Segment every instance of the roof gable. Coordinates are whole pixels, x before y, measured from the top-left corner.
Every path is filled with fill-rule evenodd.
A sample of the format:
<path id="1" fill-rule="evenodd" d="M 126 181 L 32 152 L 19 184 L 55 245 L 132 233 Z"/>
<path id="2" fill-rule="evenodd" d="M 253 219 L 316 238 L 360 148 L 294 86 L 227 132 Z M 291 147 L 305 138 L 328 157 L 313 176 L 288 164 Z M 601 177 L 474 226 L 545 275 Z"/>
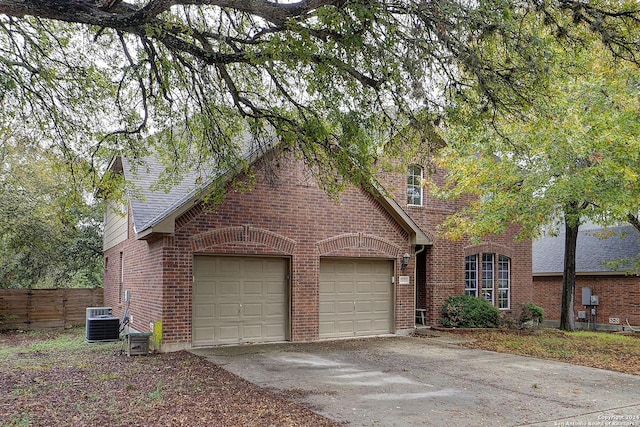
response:
<path id="1" fill-rule="evenodd" d="M 165 188 L 158 185 L 166 166 L 155 157 L 151 156 L 134 163 L 123 157 L 113 164 L 121 164 L 124 177 L 133 187 L 129 194 L 133 225 L 137 238 L 142 239 L 156 233 L 174 233 L 175 219 L 196 204 L 216 180 L 233 178 L 240 170 L 220 170 L 213 168 L 206 168 L 185 170 L 180 180 Z M 384 191 L 373 185 L 376 198 L 401 226 L 410 233 L 412 244 L 423 245 L 431 245 L 430 239 L 404 210 L 400 207 L 396 201 L 384 195 Z M 270 147 L 248 152 L 244 156 L 246 161 L 251 164 L 273 149 Z"/>

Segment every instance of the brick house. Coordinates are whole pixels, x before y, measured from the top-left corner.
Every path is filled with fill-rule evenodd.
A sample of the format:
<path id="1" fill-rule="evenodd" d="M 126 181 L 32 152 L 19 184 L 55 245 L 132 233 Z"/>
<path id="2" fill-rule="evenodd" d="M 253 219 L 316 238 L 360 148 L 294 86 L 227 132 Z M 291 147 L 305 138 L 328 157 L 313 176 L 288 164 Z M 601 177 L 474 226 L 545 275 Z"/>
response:
<path id="1" fill-rule="evenodd" d="M 631 326 L 640 326 L 640 277 L 636 274 L 633 262 L 640 252 L 640 236 L 633 226 L 623 226 L 604 228 L 591 224 L 585 224 L 580 227 L 576 250 L 576 279 L 574 308 L 577 321 L 576 328 L 585 329 L 594 327 L 594 320 L 597 329 L 614 330 L 624 330 L 627 320 Z M 545 235 L 533 243 L 533 302 L 544 309 L 546 322 L 553 326 L 559 325 L 561 310 L 561 296 L 564 262 L 564 232 L 557 235 Z M 582 288 L 589 288 L 592 295 L 598 296 L 598 306 L 584 305 L 582 299 Z M 590 311 L 595 308 L 595 318 Z M 611 266 L 610 261 L 619 264 Z"/>
<path id="2" fill-rule="evenodd" d="M 104 232 L 105 279 L 104 284 L 105 303 L 121 318 L 125 309 L 124 290 L 129 290 L 133 330 L 147 331 L 152 323 L 162 322 L 162 351 L 171 351 L 185 348 L 242 342 L 299 341 L 410 332 L 416 327 L 416 308 L 426 315 L 426 324 L 436 324 L 443 303 L 449 296 L 468 292 L 488 299 L 505 311 L 531 300 L 531 242 L 514 242 L 508 233 L 477 245 L 445 240 L 436 234 L 436 227 L 457 205 L 427 198 L 419 184 L 423 168 L 412 164 L 407 172 L 386 175 L 382 181 L 388 193 L 349 186 L 336 201 L 319 188 L 302 162 L 275 150 L 250 159 L 254 178 L 249 191 L 238 191 L 238 184 L 249 180 L 243 172 L 232 175 L 210 172 L 211 183 L 224 180 L 227 191 L 223 202 L 213 207 L 201 202 L 199 188 L 206 186 L 196 172 L 185 173 L 184 180 L 166 192 L 152 187 L 163 168 L 151 159 L 135 172 L 126 158 L 115 158 L 110 167 L 113 172 L 121 174 L 138 189 L 125 207 L 109 203 Z"/>

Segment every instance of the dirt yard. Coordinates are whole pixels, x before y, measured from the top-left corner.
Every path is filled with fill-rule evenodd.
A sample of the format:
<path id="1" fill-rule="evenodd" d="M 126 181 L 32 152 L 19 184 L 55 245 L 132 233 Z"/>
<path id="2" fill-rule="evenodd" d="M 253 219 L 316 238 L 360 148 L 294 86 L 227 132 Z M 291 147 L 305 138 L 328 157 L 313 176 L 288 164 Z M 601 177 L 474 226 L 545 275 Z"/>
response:
<path id="1" fill-rule="evenodd" d="M 0 333 L 0 426 L 50 426 L 54 425 L 77 426 L 102 425 L 114 427 L 121 426 L 333 426 L 339 425 L 295 403 L 290 398 L 260 388 L 188 352 L 129 357 L 120 353 L 121 343 L 85 344 L 83 328 L 69 331 L 42 333 Z"/>
<path id="2" fill-rule="evenodd" d="M 204 425 L 227 426 L 335 426 L 339 424 L 318 415 L 295 402 L 302 397 L 298 394 L 285 395 L 260 388 L 199 357 L 187 352 L 129 357 L 121 353 L 121 343 L 91 344 L 84 343 L 84 328 L 69 331 L 0 333 L 0 426 L 96 425 L 121 426 L 189 426 Z M 555 330 L 523 331 L 490 331 L 460 332 L 465 339 L 460 345 L 483 349 L 549 359 L 640 375 L 640 336 L 625 336 L 603 333 L 564 333 Z"/>

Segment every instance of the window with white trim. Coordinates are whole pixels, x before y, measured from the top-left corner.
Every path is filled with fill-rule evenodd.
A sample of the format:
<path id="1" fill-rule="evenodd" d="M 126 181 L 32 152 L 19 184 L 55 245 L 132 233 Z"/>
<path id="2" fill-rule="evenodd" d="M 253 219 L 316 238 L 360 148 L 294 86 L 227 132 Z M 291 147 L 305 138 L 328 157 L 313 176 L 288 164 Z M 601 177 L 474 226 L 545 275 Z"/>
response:
<path id="1" fill-rule="evenodd" d="M 465 257 L 465 294 L 483 298 L 493 305 L 496 305 L 496 295 L 497 297 L 497 308 L 505 310 L 510 309 L 511 259 L 505 255 L 490 253 L 480 253 L 470 255 Z"/>
<path id="2" fill-rule="evenodd" d="M 498 260 L 498 309 L 510 309 L 510 258 L 503 255 L 499 255 Z"/>
<path id="3" fill-rule="evenodd" d="M 493 295 L 494 295 L 493 289 L 494 287 L 494 254 L 490 253 L 482 253 L 482 297 L 486 300 L 493 305 L 494 303 Z"/>
<path id="4" fill-rule="evenodd" d="M 410 205 L 423 206 L 423 189 L 422 185 L 423 179 L 423 169 L 418 165 L 412 165 L 408 167 L 407 188 L 407 203 Z"/>
<path id="5" fill-rule="evenodd" d="M 477 255 L 470 255 L 465 258 L 465 294 L 477 297 L 478 293 L 477 266 Z"/>

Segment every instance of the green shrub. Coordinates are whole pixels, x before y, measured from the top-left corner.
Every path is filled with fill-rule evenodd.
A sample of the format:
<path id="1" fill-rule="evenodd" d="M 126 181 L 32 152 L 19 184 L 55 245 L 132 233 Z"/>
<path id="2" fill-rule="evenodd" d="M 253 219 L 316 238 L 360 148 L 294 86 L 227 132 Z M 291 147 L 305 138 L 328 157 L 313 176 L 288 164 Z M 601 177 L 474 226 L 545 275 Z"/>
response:
<path id="1" fill-rule="evenodd" d="M 488 328 L 499 327 L 501 323 L 500 311 L 484 299 L 467 295 L 451 296 L 445 303 L 442 309 L 443 316 L 440 320 L 441 324 L 446 327 L 477 328 Z"/>
<path id="2" fill-rule="evenodd" d="M 519 320 L 523 327 L 527 322 L 531 322 L 536 325 L 542 323 L 544 319 L 544 309 L 530 302 L 523 304 L 520 315 Z"/>

